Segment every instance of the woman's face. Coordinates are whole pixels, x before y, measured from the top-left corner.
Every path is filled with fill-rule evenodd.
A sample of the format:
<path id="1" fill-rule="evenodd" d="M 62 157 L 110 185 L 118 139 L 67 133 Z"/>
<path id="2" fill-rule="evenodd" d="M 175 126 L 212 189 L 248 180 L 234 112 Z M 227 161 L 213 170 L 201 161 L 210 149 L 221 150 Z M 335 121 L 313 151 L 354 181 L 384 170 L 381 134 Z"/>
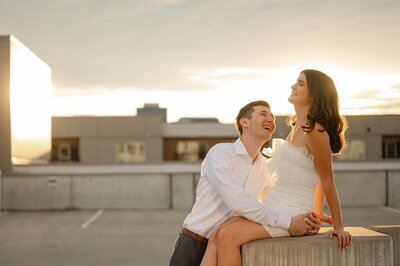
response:
<path id="1" fill-rule="evenodd" d="M 311 107 L 312 101 L 312 100 L 309 94 L 309 91 L 306 77 L 304 73 L 301 73 L 298 78 L 296 82 L 296 83 L 291 86 L 292 91 L 290 96 L 288 99 L 291 104 L 299 106 L 304 106 L 310 105 Z"/>

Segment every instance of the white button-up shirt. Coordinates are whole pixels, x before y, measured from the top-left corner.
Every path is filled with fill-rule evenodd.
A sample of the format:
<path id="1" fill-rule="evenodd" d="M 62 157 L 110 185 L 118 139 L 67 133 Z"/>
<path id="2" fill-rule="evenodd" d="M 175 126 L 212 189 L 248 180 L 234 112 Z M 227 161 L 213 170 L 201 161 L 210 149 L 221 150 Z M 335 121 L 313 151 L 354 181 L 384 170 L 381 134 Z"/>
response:
<path id="1" fill-rule="evenodd" d="M 239 139 L 234 143 L 223 143 L 213 146 L 209 151 L 201 166 L 201 176 L 197 187 L 196 196 L 196 200 L 191 212 L 184 221 L 184 227 L 205 237 L 209 238 L 212 232 L 220 225 L 233 216 L 241 216 L 258 223 L 281 228 L 288 229 L 290 225 L 291 219 L 290 215 L 271 208 L 258 201 L 257 197 L 264 193 L 270 183 L 269 174 L 266 165 L 267 159 L 260 154 L 254 163 L 248 154 L 241 140 Z"/>

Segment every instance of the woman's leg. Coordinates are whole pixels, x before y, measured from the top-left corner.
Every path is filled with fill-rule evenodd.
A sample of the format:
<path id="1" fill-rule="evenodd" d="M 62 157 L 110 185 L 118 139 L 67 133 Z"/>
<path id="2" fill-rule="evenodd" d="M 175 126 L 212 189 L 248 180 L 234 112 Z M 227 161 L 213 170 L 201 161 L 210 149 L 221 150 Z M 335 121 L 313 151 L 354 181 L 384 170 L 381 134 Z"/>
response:
<path id="1" fill-rule="evenodd" d="M 200 266 L 212 266 L 217 265 L 217 247 L 216 242 L 218 230 L 218 227 L 212 234 L 210 237 L 208 241 L 206 250 L 202 260 Z"/>
<path id="2" fill-rule="evenodd" d="M 234 216 L 236 217 L 232 217 L 225 222 L 216 229 L 214 231 L 210 237 L 208 241 L 207 248 L 201 263 L 200 266 L 216 266 L 217 264 L 217 239 L 218 233 L 220 229 L 231 224 L 240 220 L 241 220 L 241 217 L 240 217 Z"/>
<path id="3" fill-rule="evenodd" d="M 271 237 L 262 225 L 248 220 L 246 218 L 242 218 L 236 222 L 226 226 L 220 229 L 217 236 L 217 256 L 218 260 L 217 265 L 222 266 L 241 266 L 241 261 L 240 246 L 245 243 L 255 240 L 260 239 L 269 238 Z"/>

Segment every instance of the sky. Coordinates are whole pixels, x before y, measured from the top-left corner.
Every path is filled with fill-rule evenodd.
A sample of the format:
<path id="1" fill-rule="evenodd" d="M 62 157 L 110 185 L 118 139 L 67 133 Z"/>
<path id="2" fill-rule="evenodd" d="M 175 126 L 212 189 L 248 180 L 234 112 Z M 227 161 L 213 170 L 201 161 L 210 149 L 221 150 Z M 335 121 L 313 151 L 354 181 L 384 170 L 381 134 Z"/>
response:
<path id="1" fill-rule="evenodd" d="M 181 117 L 217 117 L 221 122 L 232 123 L 237 111 L 248 102 L 261 99 L 270 102 L 274 114 L 290 114 L 294 110 L 287 100 L 290 93 L 290 85 L 294 83 L 300 71 L 307 68 L 319 69 L 331 76 L 336 83 L 341 103 L 341 114 L 400 114 L 400 1 L 374 0 L 331 1 L 309 0 L 219 0 L 121 0 L 117 1 L 57 0 L 0 0 L 0 35 L 13 34 L 52 68 L 52 114 L 56 116 L 75 115 L 136 115 L 136 108 L 141 108 L 146 103 L 159 103 L 160 107 L 167 108 L 168 122 L 175 122 Z"/>

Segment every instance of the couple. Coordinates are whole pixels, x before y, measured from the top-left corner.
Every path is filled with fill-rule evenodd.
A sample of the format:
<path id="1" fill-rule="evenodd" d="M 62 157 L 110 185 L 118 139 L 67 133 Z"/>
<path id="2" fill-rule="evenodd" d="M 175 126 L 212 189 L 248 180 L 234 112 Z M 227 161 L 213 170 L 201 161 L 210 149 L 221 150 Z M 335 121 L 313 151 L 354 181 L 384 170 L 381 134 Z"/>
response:
<path id="1" fill-rule="evenodd" d="M 270 139 L 275 129 L 275 122 L 268 103 L 264 101 L 251 102 L 242 108 L 235 119 L 240 138 L 234 143 L 218 144 L 211 148 L 201 166 L 201 177 L 197 187 L 195 203 L 191 212 L 184 221 L 183 227 L 176 241 L 170 262 L 171 266 L 186 265 L 241 265 L 240 245 L 258 239 L 275 237 L 312 235 L 318 233 L 322 221 L 333 224 L 333 228 L 328 235 L 331 239 L 336 234 L 339 249 L 346 249 L 351 243 L 352 237 L 344 228 L 339 199 L 333 178 L 332 155 L 340 152 L 344 145 L 345 121 L 339 114 L 339 103 L 336 88 L 332 79 L 324 73 L 314 70 L 303 70 L 292 88 L 289 102 L 294 106 L 296 115 L 291 118 L 292 129 L 285 140 L 274 140 L 273 149 L 262 150 L 272 158 L 268 159 L 259 153 L 264 143 Z M 325 196 L 332 218 L 323 215 L 323 202 Z"/>

